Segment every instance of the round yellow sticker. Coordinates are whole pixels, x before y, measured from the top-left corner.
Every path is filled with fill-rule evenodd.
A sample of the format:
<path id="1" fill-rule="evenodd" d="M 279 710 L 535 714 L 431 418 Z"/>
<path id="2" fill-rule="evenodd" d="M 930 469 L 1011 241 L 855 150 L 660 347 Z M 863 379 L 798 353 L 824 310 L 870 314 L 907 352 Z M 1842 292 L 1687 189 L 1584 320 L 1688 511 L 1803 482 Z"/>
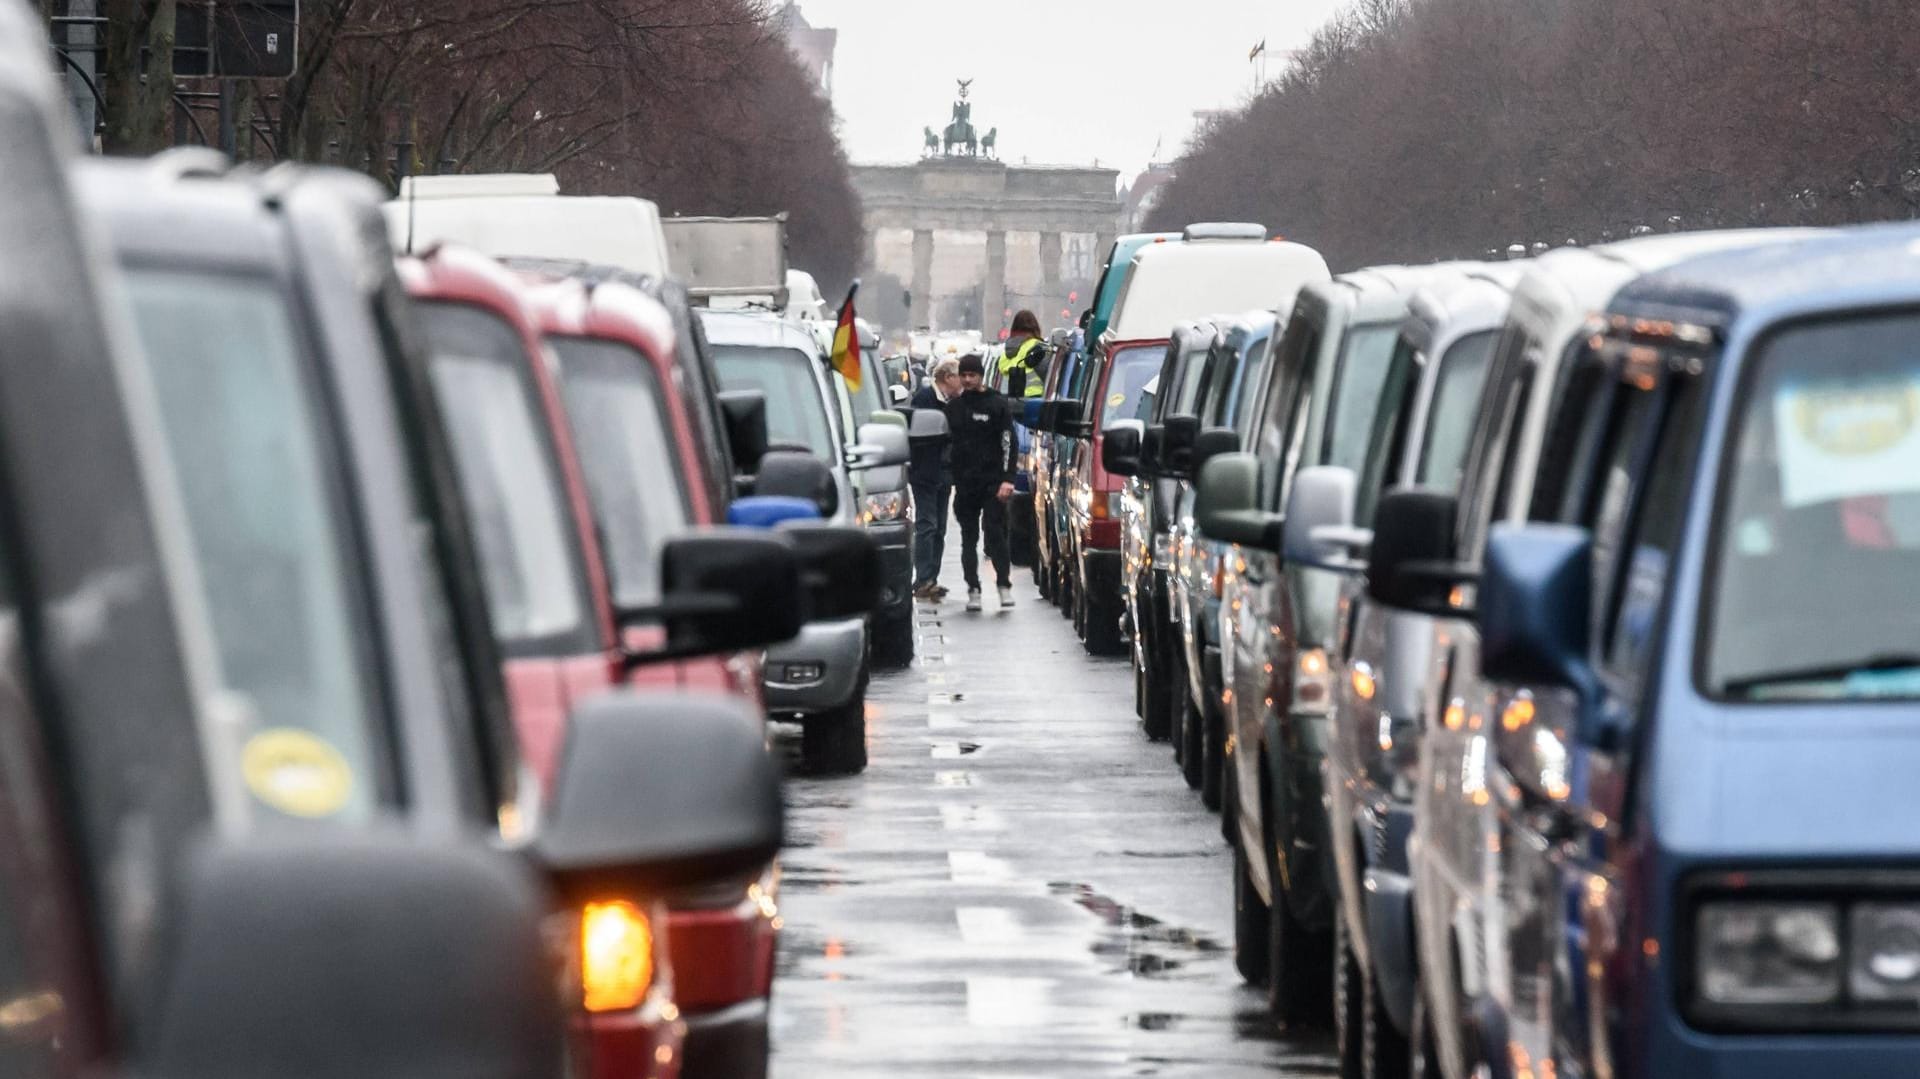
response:
<path id="1" fill-rule="evenodd" d="M 248 740 L 242 752 L 242 772 L 248 787 L 260 801 L 288 815 L 309 818 L 320 818 L 333 815 L 345 807 L 352 789 L 352 771 L 343 756 L 327 742 L 306 731 L 282 728 L 264 731 Z"/>
<path id="2" fill-rule="evenodd" d="M 1905 384 L 1847 391 L 1812 392 L 1801 395 L 1795 403 L 1795 420 L 1803 437 L 1822 451 L 1839 456 L 1868 456 L 1884 452 L 1911 436 L 1920 409 L 1915 400 L 1915 393 Z"/>
<path id="3" fill-rule="evenodd" d="M 1108 403 L 1110 407 L 1118 407 L 1123 405 L 1126 401 L 1126 397 L 1124 393 L 1114 393 L 1109 398 Z"/>

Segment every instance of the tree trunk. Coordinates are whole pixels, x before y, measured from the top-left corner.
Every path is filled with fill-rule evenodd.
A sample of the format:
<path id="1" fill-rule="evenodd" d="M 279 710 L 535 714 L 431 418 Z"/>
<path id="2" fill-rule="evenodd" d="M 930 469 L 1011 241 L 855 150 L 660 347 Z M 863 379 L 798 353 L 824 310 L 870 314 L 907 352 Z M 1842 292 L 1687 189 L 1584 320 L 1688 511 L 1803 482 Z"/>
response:
<path id="1" fill-rule="evenodd" d="M 104 0 L 103 9 L 107 22 L 101 81 L 106 106 L 104 148 L 108 154 L 145 155 L 169 147 L 174 83 L 173 51 L 175 42 L 176 0 Z"/>

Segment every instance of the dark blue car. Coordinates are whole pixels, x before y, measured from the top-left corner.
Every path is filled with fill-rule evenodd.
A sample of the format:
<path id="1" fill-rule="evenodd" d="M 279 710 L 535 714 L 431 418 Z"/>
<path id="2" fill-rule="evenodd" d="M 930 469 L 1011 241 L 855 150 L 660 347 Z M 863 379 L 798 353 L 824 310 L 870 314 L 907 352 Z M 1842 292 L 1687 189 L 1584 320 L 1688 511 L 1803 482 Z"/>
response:
<path id="1" fill-rule="evenodd" d="M 1496 983 L 1476 1024 L 1494 1075 L 1847 1077 L 1920 1075 L 1920 571 L 1920 229 L 1884 227 L 1681 262 L 1618 292 L 1564 383 L 1544 450 L 1531 521 L 1493 529 L 1477 583 L 1482 670 L 1499 695 L 1485 706 L 1493 758 L 1483 776 L 1427 776 L 1427 781 L 1480 782 L 1500 821 L 1487 846 L 1503 877 L 1504 932 L 1484 944 Z"/>

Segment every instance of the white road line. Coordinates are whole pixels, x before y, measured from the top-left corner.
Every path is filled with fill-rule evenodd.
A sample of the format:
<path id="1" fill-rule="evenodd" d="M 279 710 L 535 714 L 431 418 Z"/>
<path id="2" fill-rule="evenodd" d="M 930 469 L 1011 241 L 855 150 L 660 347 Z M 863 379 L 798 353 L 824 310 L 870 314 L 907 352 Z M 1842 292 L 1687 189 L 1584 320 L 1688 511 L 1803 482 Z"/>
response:
<path id="1" fill-rule="evenodd" d="M 1035 1027 L 1047 1025 L 1051 1020 L 1053 982 L 1049 979 L 983 976 L 967 978 L 967 1011 L 969 1024 L 976 1027 Z"/>
<path id="2" fill-rule="evenodd" d="M 944 827 L 950 831 L 983 832 L 997 832 L 1006 830 L 1005 819 L 999 811 L 990 807 L 974 806 L 949 806 L 940 807 Z"/>
<path id="3" fill-rule="evenodd" d="M 980 946 L 1018 943 L 1026 938 L 1025 928 L 1017 919 L 1014 910 L 998 907 L 959 907 L 955 913 L 961 939 L 968 944 Z"/>
<path id="4" fill-rule="evenodd" d="M 940 771 L 935 773 L 935 786 L 950 788 L 969 788 L 977 785 L 977 778 L 973 773 L 966 771 Z"/>
<path id="5" fill-rule="evenodd" d="M 957 850 L 948 852 L 950 879 L 956 883 L 969 884 L 1001 883 L 1014 879 L 1013 867 L 1002 859 L 990 856 L 980 851 Z"/>

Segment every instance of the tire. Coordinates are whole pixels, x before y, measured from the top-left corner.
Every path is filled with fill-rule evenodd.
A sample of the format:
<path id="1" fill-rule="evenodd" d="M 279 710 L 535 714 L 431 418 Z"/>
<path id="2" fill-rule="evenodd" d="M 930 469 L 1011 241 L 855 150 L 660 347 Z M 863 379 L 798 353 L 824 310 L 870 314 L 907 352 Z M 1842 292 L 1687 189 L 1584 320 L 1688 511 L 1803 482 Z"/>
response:
<path id="1" fill-rule="evenodd" d="M 1409 1075 L 1411 1056 L 1408 1036 L 1396 1028 L 1381 1001 L 1379 986 L 1371 971 L 1363 971 L 1361 1029 L 1361 1058 L 1363 1079 L 1396 1079 Z"/>
<path id="2" fill-rule="evenodd" d="M 1146 655 L 1147 668 L 1142 675 L 1144 691 L 1143 709 L 1141 713 L 1143 731 L 1149 740 L 1160 741 L 1168 738 L 1177 718 L 1174 713 L 1170 683 L 1175 672 L 1168 669 L 1169 665 L 1163 660 L 1157 661 L 1151 650 Z"/>
<path id="3" fill-rule="evenodd" d="M 904 668 L 910 666 L 915 654 L 915 640 L 913 630 L 914 612 L 910 607 L 905 616 L 874 622 L 872 636 L 872 662 L 877 668 L 891 670 Z"/>
<path id="4" fill-rule="evenodd" d="M 866 740 L 865 701 L 867 686 L 864 676 L 851 700 L 842 706 L 814 716 L 804 722 L 802 732 L 802 759 L 807 773 L 815 775 L 853 775 L 864 771 L 868 763 Z"/>
<path id="5" fill-rule="evenodd" d="M 1270 972 L 1268 1001 L 1271 1014 L 1285 1029 L 1324 1028 L 1331 1024 L 1331 1003 L 1326 989 L 1332 974 L 1333 955 L 1332 934 L 1310 930 L 1296 920 L 1278 883 L 1283 879 L 1270 843 L 1266 855 L 1274 895 L 1269 923 L 1268 963 Z"/>
<path id="6" fill-rule="evenodd" d="M 1117 596 L 1100 597 L 1088 596 L 1082 601 L 1082 638 L 1088 653 L 1097 656 L 1117 656 L 1126 654 L 1127 647 L 1122 638 L 1119 627 L 1119 601 Z"/>
<path id="7" fill-rule="evenodd" d="M 1443 1079 L 1443 1075 L 1436 1042 L 1432 1032 L 1423 991 L 1416 992 L 1410 1025 L 1408 1067 L 1406 1073 L 1409 1079 Z"/>
<path id="8" fill-rule="evenodd" d="M 1133 676 L 1134 706 L 1136 716 L 1144 718 L 1146 707 L 1146 692 L 1145 673 L 1140 668 L 1135 667 L 1132 672 Z"/>
<path id="9" fill-rule="evenodd" d="M 1331 1000 L 1337 1064 L 1341 1079 L 1366 1079 L 1362 1027 L 1364 1006 L 1363 977 L 1349 940 L 1344 916 L 1337 914 L 1335 918 L 1333 968 Z"/>
<path id="10" fill-rule="evenodd" d="M 1220 811 L 1224 803 L 1225 746 L 1223 709 L 1217 706 L 1202 710 L 1202 775 L 1200 788 L 1203 805 L 1209 810 Z"/>
<path id="11" fill-rule="evenodd" d="M 1234 862 L 1234 959 L 1236 968 L 1247 985 L 1262 990 L 1267 988 L 1269 973 L 1268 962 L 1269 908 L 1261 899 L 1251 882 L 1247 857 L 1238 842 L 1233 842 Z"/>

